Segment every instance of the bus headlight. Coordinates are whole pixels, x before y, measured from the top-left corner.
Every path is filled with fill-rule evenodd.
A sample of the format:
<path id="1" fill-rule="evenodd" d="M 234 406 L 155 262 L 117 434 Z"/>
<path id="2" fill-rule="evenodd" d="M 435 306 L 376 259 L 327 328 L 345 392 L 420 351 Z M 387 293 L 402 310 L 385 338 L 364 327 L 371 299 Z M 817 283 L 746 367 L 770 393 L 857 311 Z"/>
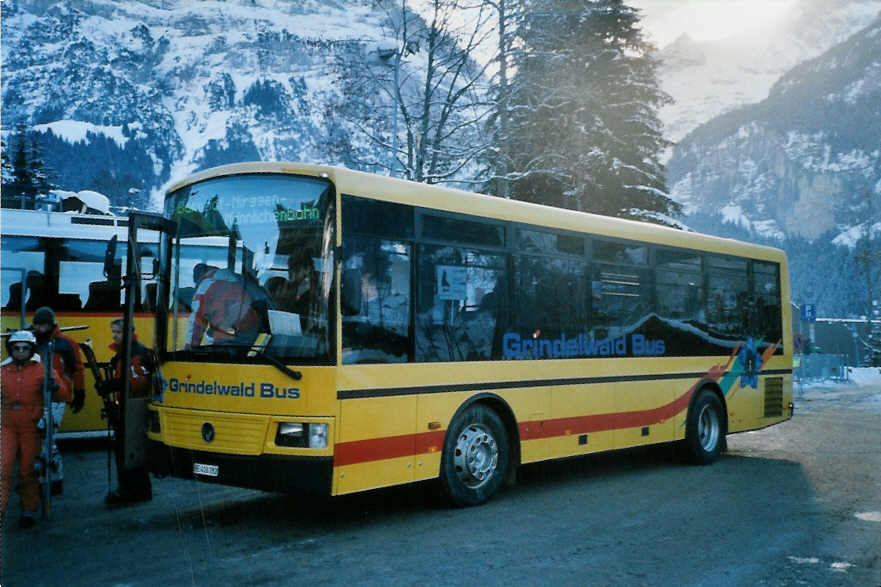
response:
<path id="1" fill-rule="evenodd" d="M 324 423 L 311 423 L 309 426 L 309 448 L 326 448 L 327 446 L 328 425 Z"/>
<path id="2" fill-rule="evenodd" d="M 278 426 L 275 442 L 277 446 L 304 448 L 326 448 L 327 444 L 328 424 L 322 423 L 281 422 Z"/>

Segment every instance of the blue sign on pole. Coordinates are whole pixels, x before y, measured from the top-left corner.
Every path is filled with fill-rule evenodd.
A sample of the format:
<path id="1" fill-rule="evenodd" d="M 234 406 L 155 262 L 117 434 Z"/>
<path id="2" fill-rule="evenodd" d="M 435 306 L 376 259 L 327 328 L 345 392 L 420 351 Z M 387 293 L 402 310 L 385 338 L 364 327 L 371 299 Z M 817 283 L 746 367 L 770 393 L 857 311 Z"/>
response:
<path id="1" fill-rule="evenodd" d="M 801 308 L 801 317 L 802 321 L 808 322 L 812 322 L 816 321 L 816 304 L 803 304 Z"/>

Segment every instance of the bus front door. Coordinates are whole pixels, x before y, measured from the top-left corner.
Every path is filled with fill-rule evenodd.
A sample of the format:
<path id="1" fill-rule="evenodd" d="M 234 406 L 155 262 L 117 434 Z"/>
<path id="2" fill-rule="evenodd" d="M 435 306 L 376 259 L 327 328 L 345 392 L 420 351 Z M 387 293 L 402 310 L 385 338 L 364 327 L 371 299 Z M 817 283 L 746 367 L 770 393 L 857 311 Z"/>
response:
<path id="1" fill-rule="evenodd" d="M 146 309 L 167 308 L 169 292 L 167 276 L 159 273 L 159 267 L 167 267 L 167 263 L 161 264 L 160 259 L 168 259 L 168 239 L 159 239 L 158 259 L 144 247 L 145 240 L 156 241 L 145 237 L 151 232 L 170 233 L 174 225 L 160 215 L 148 213 L 136 212 L 129 216 L 128 242 L 126 259 L 127 267 L 124 279 L 125 293 L 124 332 L 121 356 L 125 373 L 131 373 L 134 324 L 135 313 Z M 120 399 L 120 428 L 117 432 L 123 440 L 124 465 L 127 469 L 146 466 L 147 407 L 152 398 L 152 393 L 142 394 L 133 389 L 131 378 L 126 376 L 123 380 L 123 393 Z M 152 353 L 152 375 L 155 384 L 161 380 L 159 373 L 159 354 L 156 350 L 165 338 L 166 322 L 162 320 L 155 320 L 155 329 Z M 156 278 L 156 289 L 142 290 L 142 281 Z"/>

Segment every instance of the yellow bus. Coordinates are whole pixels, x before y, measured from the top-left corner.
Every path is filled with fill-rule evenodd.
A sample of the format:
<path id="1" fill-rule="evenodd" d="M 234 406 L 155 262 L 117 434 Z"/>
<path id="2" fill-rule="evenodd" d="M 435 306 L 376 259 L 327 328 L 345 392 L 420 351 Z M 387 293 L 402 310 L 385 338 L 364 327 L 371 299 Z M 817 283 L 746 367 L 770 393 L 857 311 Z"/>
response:
<path id="1" fill-rule="evenodd" d="M 30 326 L 34 311 L 41 306 L 49 306 L 55 311 L 56 321 L 66 334 L 78 342 L 90 340 L 98 361 L 105 362 L 111 357 L 109 321 L 122 315 L 125 294 L 123 287 L 128 218 L 105 214 L 93 214 L 4 208 L 2 214 L 3 227 L 0 248 L 2 327 L 4 331 Z M 83 410 L 75 414 L 68 409 L 57 437 L 64 439 L 106 435 L 106 422 L 101 417 L 102 400 L 94 391 L 94 377 L 88 367 L 85 372 L 86 399 Z M 136 328 L 140 338 L 150 346 L 154 321 L 150 294 L 155 291 L 155 280 L 148 274 L 142 276 L 134 307 Z M 141 253 L 150 266 L 158 251 L 156 237 L 152 235 L 153 240 L 141 243 Z"/>
<path id="2" fill-rule="evenodd" d="M 780 250 L 657 226 L 507 200 L 332 167 L 287 163 L 243 163 L 206 170 L 174 185 L 167 193 L 164 218 L 144 221 L 143 227 L 161 228 L 156 344 L 162 380 L 149 410 L 146 453 L 153 473 L 268 490 L 310 489 L 336 495 L 436 478 L 456 505 L 476 505 L 490 498 L 521 464 L 650 444 L 679 442 L 694 463 L 712 463 L 725 448 L 727 434 L 766 427 L 792 417 L 792 345 L 787 262 Z M 224 262 L 217 266 L 194 251 L 218 239 L 227 244 Z"/>

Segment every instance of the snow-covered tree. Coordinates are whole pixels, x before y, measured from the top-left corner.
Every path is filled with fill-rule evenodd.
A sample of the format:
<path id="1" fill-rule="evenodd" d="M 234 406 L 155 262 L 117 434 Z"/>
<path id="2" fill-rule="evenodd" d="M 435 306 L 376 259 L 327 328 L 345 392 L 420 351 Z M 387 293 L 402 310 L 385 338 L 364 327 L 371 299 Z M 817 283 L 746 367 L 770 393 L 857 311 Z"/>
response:
<path id="1" fill-rule="evenodd" d="M 4 169 L 3 178 L 3 194 L 2 203 L 3 207 L 16 208 L 33 208 L 36 191 L 30 172 L 28 161 L 28 150 L 24 125 L 19 125 L 13 137 L 15 146 L 10 165 L 9 174 Z"/>
<path id="2" fill-rule="evenodd" d="M 28 152 L 27 169 L 36 195 L 45 195 L 56 186 L 52 180 L 52 171 L 46 163 L 42 154 L 38 133 L 33 133 L 31 137 L 30 148 Z"/>
<path id="3" fill-rule="evenodd" d="M 3 184 L 9 184 L 12 180 L 13 169 L 11 160 L 8 154 L 7 145 L 5 137 L 0 137 L 0 159 L 2 159 L 2 174 L 0 174 Z"/>
<path id="4" fill-rule="evenodd" d="M 670 223 L 668 217 L 679 213 L 681 207 L 668 197 L 661 155 L 667 145 L 656 110 L 670 100 L 658 85 L 653 47 L 643 36 L 639 27 L 639 13 L 621 0 L 600 0 L 585 2 L 561 2 L 553 0 L 531 0 L 517 33 L 523 48 L 518 52 L 516 79 L 510 92 L 510 128 L 505 147 L 512 160 L 507 176 L 512 182 L 512 198 L 596 213 Z"/>
<path id="5" fill-rule="evenodd" d="M 517 40 L 517 31 L 524 14 L 524 0 L 483 0 L 483 4 L 491 9 L 493 14 L 495 49 L 491 62 L 494 66 L 490 80 L 489 94 L 491 98 L 492 108 L 488 123 L 488 130 L 493 139 L 493 146 L 487 153 L 485 158 L 488 164 L 489 176 L 485 189 L 489 193 L 506 198 L 510 198 L 510 183 L 507 176 L 512 168 L 511 156 L 508 150 L 511 121 L 510 106 L 511 87 L 513 82 L 512 74 L 518 45 Z"/>

